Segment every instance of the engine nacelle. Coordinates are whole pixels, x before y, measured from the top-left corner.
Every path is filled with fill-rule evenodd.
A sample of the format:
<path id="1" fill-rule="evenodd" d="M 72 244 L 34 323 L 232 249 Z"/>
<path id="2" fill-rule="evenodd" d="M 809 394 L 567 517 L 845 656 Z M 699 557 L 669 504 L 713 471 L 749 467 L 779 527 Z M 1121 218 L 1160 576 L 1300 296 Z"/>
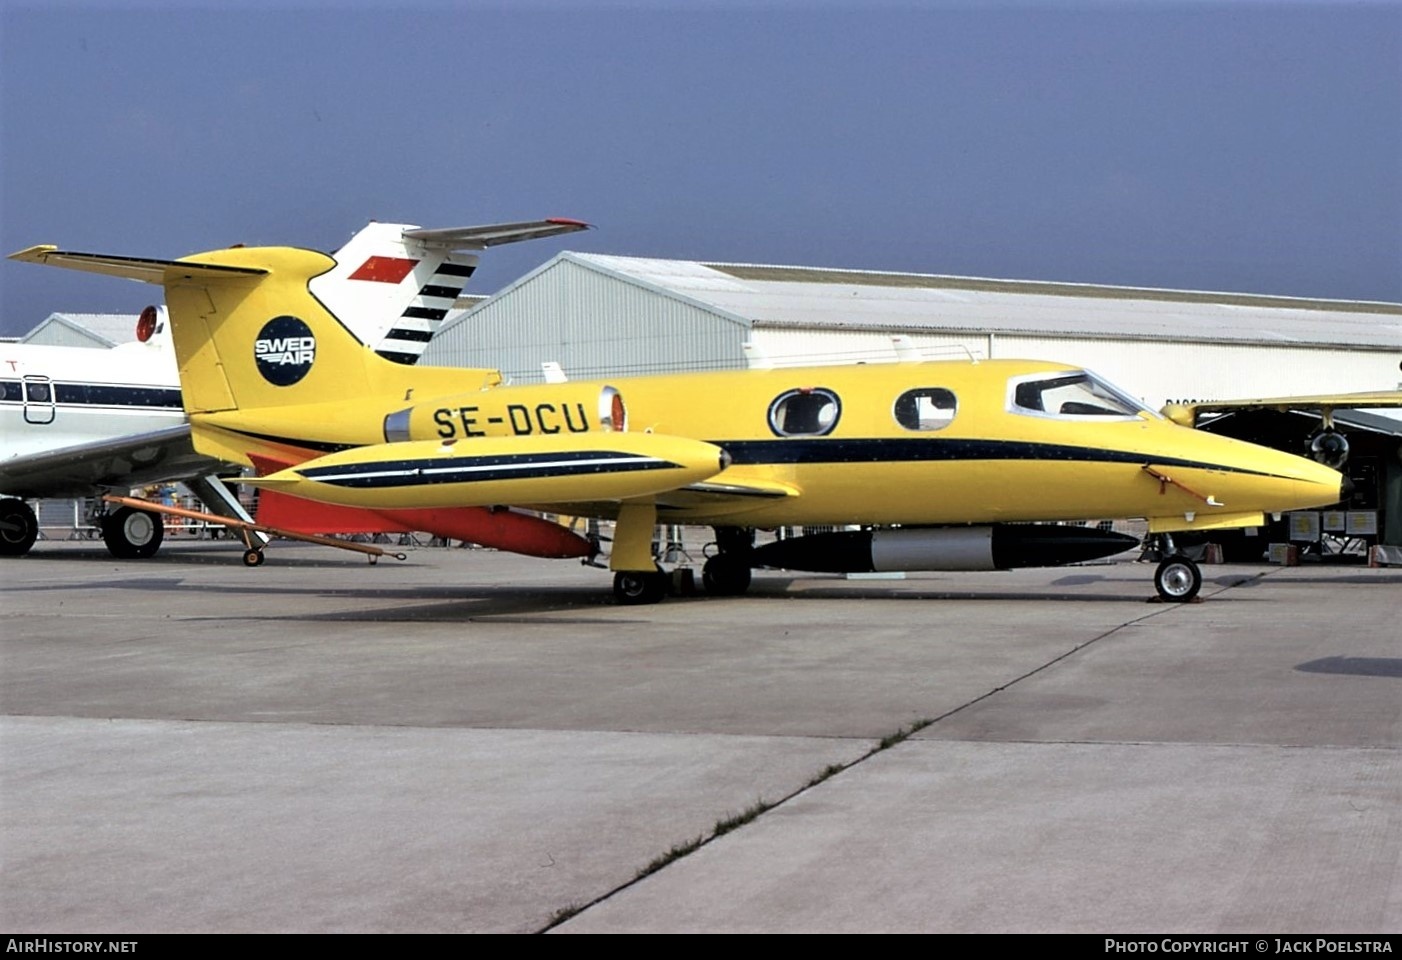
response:
<path id="1" fill-rule="evenodd" d="M 1311 457 L 1317 462 L 1334 469 L 1338 469 L 1346 463 L 1350 452 L 1349 442 L 1344 434 L 1331 428 L 1325 428 L 1311 436 L 1309 448 Z"/>

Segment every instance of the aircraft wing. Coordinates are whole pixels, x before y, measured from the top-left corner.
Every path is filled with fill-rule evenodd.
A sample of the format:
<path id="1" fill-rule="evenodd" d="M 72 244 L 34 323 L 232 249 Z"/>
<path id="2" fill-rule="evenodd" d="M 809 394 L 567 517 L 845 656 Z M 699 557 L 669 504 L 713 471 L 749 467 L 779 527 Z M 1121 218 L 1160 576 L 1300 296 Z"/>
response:
<path id="1" fill-rule="evenodd" d="M 705 481 L 682 486 L 646 497 L 656 505 L 660 522 L 685 522 L 690 514 L 699 513 L 709 517 L 722 513 L 738 515 L 780 499 L 800 496 L 799 488 L 778 482 L 747 480 L 743 482 L 725 482 Z M 564 502 L 522 504 L 537 511 L 582 516 L 615 517 L 622 500 L 592 500 Z"/>
<path id="2" fill-rule="evenodd" d="M 727 502 L 739 507 L 765 501 L 797 497 L 800 491 L 791 485 L 768 481 L 748 480 L 740 483 L 711 481 L 694 483 L 662 495 L 657 498 L 659 506 L 676 509 L 684 509 L 703 506 L 710 507 L 723 505 Z"/>
<path id="3" fill-rule="evenodd" d="M 23 497 L 87 496 L 95 490 L 126 490 L 147 484 L 180 480 L 213 472 L 221 464 L 195 452 L 191 441 L 189 424 L 182 424 L 154 431 L 117 437 L 36 453 L 17 456 L 0 461 L 0 490 L 9 495 Z"/>
<path id="4" fill-rule="evenodd" d="M 1402 390 L 1323 395 L 1199 402 L 1187 404 L 1168 404 L 1161 411 L 1165 417 L 1181 425 L 1193 426 L 1201 414 L 1208 413 L 1222 413 L 1252 409 L 1309 410 L 1324 412 L 1343 409 L 1402 408 Z"/>
<path id="5" fill-rule="evenodd" d="M 166 281 L 171 270 L 180 270 L 179 275 L 188 278 L 215 279 L 230 279 L 242 276 L 259 276 L 268 273 L 264 269 L 239 266 L 96 254 L 59 250 L 55 245 L 37 245 L 9 255 L 10 259 L 136 280 L 159 285 Z"/>

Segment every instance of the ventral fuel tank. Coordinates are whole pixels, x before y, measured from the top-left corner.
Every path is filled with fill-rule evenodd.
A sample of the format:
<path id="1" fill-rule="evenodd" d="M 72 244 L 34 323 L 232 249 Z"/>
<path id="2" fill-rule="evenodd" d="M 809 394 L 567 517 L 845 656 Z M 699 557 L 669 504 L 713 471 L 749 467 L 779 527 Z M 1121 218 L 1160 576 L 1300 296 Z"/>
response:
<path id="1" fill-rule="evenodd" d="M 1059 525 L 999 524 L 978 526 L 906 528 L 825 533 L 780 540 L 755 549 L 750 556 L 751 565 L 814 572 L 979 571 L 1056 566 L 1099 559 L 1133 548 L 1140 542 L 1132 536 L 1091 528 Z"/>

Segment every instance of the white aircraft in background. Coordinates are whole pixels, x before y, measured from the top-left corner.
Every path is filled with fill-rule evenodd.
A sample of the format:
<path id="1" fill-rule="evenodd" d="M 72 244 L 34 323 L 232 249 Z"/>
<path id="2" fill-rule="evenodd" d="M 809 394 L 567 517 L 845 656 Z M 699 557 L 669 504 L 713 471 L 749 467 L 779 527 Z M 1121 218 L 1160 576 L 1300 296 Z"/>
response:
<path id="1" fill-rule="evenodd" d="M 137 341 L 109 349 L 7 343 L 0 345 L 0 557 L 26 554 L 39 535 L 37 518 L 24 498 L 87 497 L 158 483 L 182 482 L 215 514 L 250 520 L 216 472 L 227 465 L 195 453 L 181 399 L 176 361 L 163 308 L 147 307 L 137 323 Z M 475 269 L 479 257 L 461 252 L 588 229 L 588 225 L 574 219 L 547 220 L 428 230 L 405 224 L 371 223 L 332 256 L 337 266 L 307 283 L 312 294 L 336 312 L 350 332 L 386 359 L 410 365 L 418 360 Z M 109 551 L 117 558 L 147 558 L 157 551 L 164 535 L 160 515 L 127 506 L 95 517 Z"/>

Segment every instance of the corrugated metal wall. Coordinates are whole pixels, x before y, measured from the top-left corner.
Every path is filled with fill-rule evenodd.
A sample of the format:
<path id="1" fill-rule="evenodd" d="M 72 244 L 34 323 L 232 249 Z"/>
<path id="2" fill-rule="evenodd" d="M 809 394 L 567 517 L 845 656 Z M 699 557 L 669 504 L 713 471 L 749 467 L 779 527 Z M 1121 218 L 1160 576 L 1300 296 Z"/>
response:
<path id="1" fill-rule="evenodd" d="M 48 323 L 23 342 L 38 345 L 106 349 L 110 346 L 94 335 L 89 335 L 64 324 L 58 323 Z"/>
<path id="2" fill-rule="evenodd" d="M 774 366 L 895 361 L 891 333 L 826 327 L 766 326 L 761 318 L 752 329 L 725 314 L 652 289 L 628 277 L 576 262 L 565 253 L 539 271 L 471 312 L 436 338 L 424 356 L 426 363 L 499 368 L 514 382 L 540 382 L 542 361 L 559 361 L 572 379 L 744 367 L 743 343 L 750 338 Z M 1352 349 L 1280 345 L 1184 344 L 1154 340 L 953 333 L 910 335 L 911 342 L 929 359 L 1016 358 L 1058 361 L 1092 368 L 1156 408 L 1170 400 L 1220 399 L 1291 394 L 1316 394 L 1402 388 L 1401 353 L 1394 349 Z"/>
<path id="3" fill-rule="evenodd" d="M 994 355 L 1001 358 L 1029 357 L 1072 363 L 1094 369 L 1156 409 L 1165 402 L 1399 389 L 1402 372 L 1398 370 L 1399 352 L 1260 345 L 1190 344 L 1127 340 L 1054 340 L 1000 336 L 996 341 Z"/>
<path id="4" fill-rule="evenodd" d="M 767 327 L 757 325 L 753 331 L 753 342 L 775 366 L 790 366 L 864 362 L 868 363 L 895 362 L 898 358 L 891 334 L 856 330 L 808 329 L 797 327 Z M 928 359 L 983 359 L 987 357 L 988 340 L 986 336 L 952 334 L 913 334 L 908 337 L 922 356 Z"/>
<path id="5" fill-rule="evenodd" d="M 714 313 L 562 258 L 546 266 L 541 272 L 466 314 L 462 321 L 441 332 L 425 353 L 424 362 L 437 365 L 496 367 L 515 383 L 541 382 L 541 362 L 558 361 L 571 379 L 677 371 L 744 367 L 742 345 L 749 335 L 747 326 Z"/>

